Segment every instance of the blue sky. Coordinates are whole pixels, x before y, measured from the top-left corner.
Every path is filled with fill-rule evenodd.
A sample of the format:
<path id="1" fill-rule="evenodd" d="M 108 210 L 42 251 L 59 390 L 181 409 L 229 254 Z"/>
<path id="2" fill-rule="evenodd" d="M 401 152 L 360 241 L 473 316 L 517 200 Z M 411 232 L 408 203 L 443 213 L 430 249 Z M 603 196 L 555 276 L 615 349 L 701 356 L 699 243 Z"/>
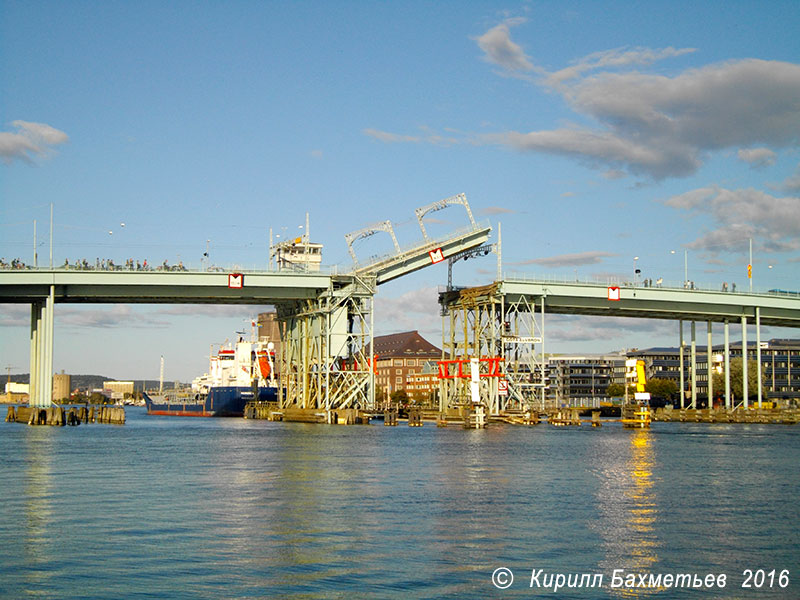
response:
<path id="1" fill-rule="evenodd" d="M 208 245 L 212 263 L 258 269 L 267 265 L 268 234 L 295 235 L 310 212 L 311 238 L 324 244 L 324 263 L 350 265 L 344 234 L 378 221 L 391 220 L 401 244 L 419 239 L 413 209 L 463 191 L 478 219 L 502 224 L 504 271 L 587 278 L 630 277 L 635 257 L 644 277 L 680 283 L 687 256 L 689 278 L 699 285 L 718 286 L 724 281 L 746 289 L 749 239 L 753 242 L 754 289 L 799 289 L 800 261 L 800 5 L 796 1 L 746 2 L 15 2 L 0 0 L 0 257 L 33 262 L 33 220 L 37 221 L 39 262 L 48 260 L 49 210 L 54 203 L 54 261 L 105 258 L 198 265 Z M 188 380 L 205 370 L 209 345 L 246 326 L 257 307 L 116 306 L 57 306 L 54 369 L 124 378 L 158 377 L 159 355 L 165 354 L 168 378 Z M 598 352 L 677 343 L 676 323 L 552 317 L 548 322 L 548 350 Z M 435 344 L 441 342 L 436 289 L 446 283 L 446 266 L 438 265 L 384 286 L 376 299 L 376 334 L 418 329 Z M 28 306 L 0 305 L 0 365 L 27 372 Z M 496 266 L 491 256 L 455 265 L 456 284 L 479 285 L 493 281 Z M 435 214 L 441 232 L 467 224 L 464 213 L 455 207 Z M 356 249 L 366 256 L 386 248 L 376 235 Z M 794 331 L 773 329 L 761 336 L 794 336 Z"/>

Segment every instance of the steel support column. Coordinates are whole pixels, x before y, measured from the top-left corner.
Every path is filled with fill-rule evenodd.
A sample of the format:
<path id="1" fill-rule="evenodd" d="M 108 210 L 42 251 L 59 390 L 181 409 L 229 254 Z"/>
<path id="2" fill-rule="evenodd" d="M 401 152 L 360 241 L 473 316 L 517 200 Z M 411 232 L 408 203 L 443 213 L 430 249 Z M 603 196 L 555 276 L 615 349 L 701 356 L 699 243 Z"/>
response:
<path id="1" fill-rule="evenodd" d="M 691 363 L 690 367 L 691 375 L 691 408 L 696 409 L 697 394 L 696 353 L 696 321 L 691 321 Z"/>
<path id="2" fill-rule="evenodd" d="M 757 379 L 758 391 L 757 395 L 758 409 L 762 408 L 762 366 L 760 327 L 760 307 L 756 306 L 755 309 L 756 344 L 757 370 Z"/>
<path id="3" fill-rule="evenodd" d="M 713 363 L 712 326 L 712 322 L 708 320 L 707 325 L 707 408 L 713 408 L 713 384 L 712 380 L 713 376 Z"/>
<path id="4" fill-rule="evenodd" d="M 743 389 L 743 405 L 745 409 L 749 408 L 748 372 L 747 331 L 747 319 L 745 315 L 741 316 L 742 334 L 742 367 Z"/>
<path id="5" fill-rule="evenodd" d="M 32 304 L 31 315 L 30 385 L 29 392 L 29 406 L 40 408 L 48 408 L 52 403 L 52 386 L 54 323 L 54 286 L 51 285 L 46 299 L 42 301 L 37 301 Z"/>
<path id="6" fill-rule="evenodd" d="M 730 377 L 730 343 L 729 320 L 724 320 L 724 362 L 725 384 L 725 406 L 727 410 L 732 409 Z"/>
<path id="7" fill-rule="evenodd" d="M 680 406 L 681 410 L 685 408 L 685 381 L 684 358 L 684 348 L 683 325 L 683 320 L 679 320 L 679 364 Z"/>
<path id="8" fill-rule="evenodd" d="M 30 348 L 30 365 L 29 388 L 29 400 L 30 406 L 38 406 L 39 373 L 40 367 L 40 340 L 42 319 L 43 303 L 37 301 L 31 304 Z"/>

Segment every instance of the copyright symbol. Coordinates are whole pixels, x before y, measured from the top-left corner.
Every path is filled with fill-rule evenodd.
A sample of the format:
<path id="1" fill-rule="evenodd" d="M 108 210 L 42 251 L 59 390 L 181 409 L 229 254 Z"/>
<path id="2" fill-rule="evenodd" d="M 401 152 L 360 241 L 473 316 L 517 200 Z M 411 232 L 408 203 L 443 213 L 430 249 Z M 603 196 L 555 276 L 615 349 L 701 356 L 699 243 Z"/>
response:
<path id="1" fill-rule="evenodd" d="M 495 587 L 499 589 L 507 589 L 513 584 L 513 573 L 509 569 L 502 567 L 495 569 L 492 575 L 492 582 Z"/>

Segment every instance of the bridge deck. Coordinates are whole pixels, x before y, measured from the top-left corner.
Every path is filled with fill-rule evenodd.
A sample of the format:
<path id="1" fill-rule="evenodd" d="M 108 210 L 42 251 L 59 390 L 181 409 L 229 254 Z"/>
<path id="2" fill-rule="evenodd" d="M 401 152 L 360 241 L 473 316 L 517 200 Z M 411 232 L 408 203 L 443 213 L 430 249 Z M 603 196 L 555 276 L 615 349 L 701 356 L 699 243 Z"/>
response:
<path id="1" fill-rule="evenodd" d="M 607 285 L 587 283 L 562 283 L 539 281 L 503 280 L 497 290 L 511 300 L 524 296 L 537 299 L 545 297 L 545 312 L 560 314 L 576 314 L 606 316 L 708 321 L 735 321 L 744 316 L 750 321 L 754 320 L 758 308 L 761 325 L 800 327 L 800 296 L 775 293 L 748 293 L 633 286 L 619 286 L 619 300 L 609 300 L 609 289 Z"/>
<path id="2" fill-rule="evenodd" d="M 315 298 L 330 286 L 337 276 L 311 273 L 261 272 L 242 274 L 242 288 L 230 288 L 229 273 L 153 271 L 121 271 L 44 269 L 36 270 L 0 271 L 0 302 L 17 303 L 28 303 L 48 297 L 50 286 L 55 286 L 55 302 L 86 303 L 196 303 L 268 304 L 273 301 Z"/>

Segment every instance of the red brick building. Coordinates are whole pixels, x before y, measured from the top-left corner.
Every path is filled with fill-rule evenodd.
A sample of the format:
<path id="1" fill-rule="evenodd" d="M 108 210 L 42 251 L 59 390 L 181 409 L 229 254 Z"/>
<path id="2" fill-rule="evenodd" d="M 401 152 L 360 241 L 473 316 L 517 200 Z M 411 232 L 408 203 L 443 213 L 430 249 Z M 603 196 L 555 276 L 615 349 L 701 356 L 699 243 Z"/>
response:
<path id="1" fill-rule="evenodd" d="M 427 374 L 423 376 L 424 366 L 431 361 L 441 360 L 442 351 L 423 338 L 417 330 L 374 337 L 374 353 L 377 357 L 376 364 L 376 386 L 378 390 L 383 390 L 387 395 L 398 390 L 406 390 L 410 399 L 421 400 L 426 399 L 433 390 L 438 389 L 438 381 L 434 372 L 433 378 Z"/>

